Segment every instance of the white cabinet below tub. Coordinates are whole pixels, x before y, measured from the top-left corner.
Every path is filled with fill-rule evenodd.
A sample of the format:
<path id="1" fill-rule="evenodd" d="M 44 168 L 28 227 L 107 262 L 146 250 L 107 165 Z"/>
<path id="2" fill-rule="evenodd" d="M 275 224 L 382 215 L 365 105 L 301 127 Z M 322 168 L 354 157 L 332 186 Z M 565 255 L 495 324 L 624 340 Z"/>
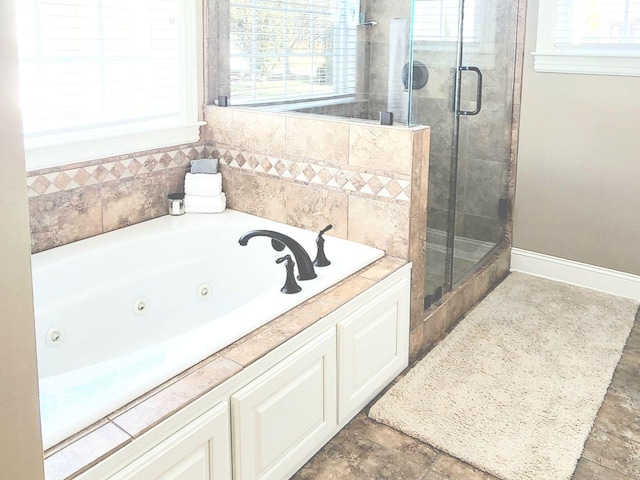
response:
<path id="1" fill-rule="evenodd" d="M 320 335 L 236 393 L 231 398 L 233 432 L 234 480 L 279 480 L 289 477 L 336 432 L 336 351 L 335 328 Z"/>
<path id="2" fill-rule="evenodd" d="M 407 366 L 409 341 L 409 290 L 406 282 L 398 281 L 375 286 L 361 296 L 362 301 L 337 311 L 329 329 L 321 333 L 253 381 L 231 396 L 234 480 L 280 480 L 289 478 L 341 428 L 347 423 L 394 378 Z"/>
<path id="3" fill-rule="evenodd" d="M 370 287 L 343 305 L 309 326 L 141 435 L 76 478 L 80 480 L 284 480 L 289 478 L 408 365 L 410 266 L 406 265 Z"/>
<path id="4" fill-rule="evenodd" d="M 337 323 L 339 388 L 339 400 L 338 404 L 339 422 L 344 423 L 348 421 L 370 401 L 380 390 L 394 379 L 408 364 L 409 332 L 409 302 L 401 284 L 395 284 L 383 292 L 374 300 L 363 305 Z"/>
<path id="5" fill-rule="evenodd" d="M 108 480 L 229 480 L 232 476 L 231 469 L 229 413 L 228 403 L 224 401 L 188 424 L 166 439 L 113 476 Z"/>

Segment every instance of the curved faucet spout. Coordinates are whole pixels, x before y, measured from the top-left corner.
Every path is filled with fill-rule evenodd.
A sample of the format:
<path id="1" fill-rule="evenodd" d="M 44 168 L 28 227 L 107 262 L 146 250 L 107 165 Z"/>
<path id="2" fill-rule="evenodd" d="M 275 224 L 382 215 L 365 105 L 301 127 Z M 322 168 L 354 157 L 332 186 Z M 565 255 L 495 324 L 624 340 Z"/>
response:
<path id="1" fill-rule="evenodd" d="M 287 246 L 294 256 L 299 271 L 298 280 L 309 280 L 317 277 L 313 264 L 306 250 L 296 241 L 290 237 L 279 232 L 268 230 L 253 230 L 242 235 L 239 240 L 240 246 L 246 246 L 249 240 L 254 237 L 261 236 L 268 237 L 276 240 Z"/>

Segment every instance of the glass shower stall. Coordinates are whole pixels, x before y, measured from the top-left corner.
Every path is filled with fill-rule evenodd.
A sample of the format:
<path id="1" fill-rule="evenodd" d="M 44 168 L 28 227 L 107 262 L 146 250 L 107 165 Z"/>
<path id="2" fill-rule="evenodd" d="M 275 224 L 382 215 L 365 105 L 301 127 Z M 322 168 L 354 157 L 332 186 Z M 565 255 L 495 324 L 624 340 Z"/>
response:
<path id="1" fill-rule="evenodd" d="M 481 267 L 505 238 L 505 226 L 509 209 L 508 182 L 512 148 L 512 125 L 518 4 L 510 0 L 418 0 L 394 2 L 368 0 L 361 3 L 358 40 L 366 45 L 359 69 L 369 74 L 359 77 L 359 96 L 367 101 L 369 119 L 376 119 L 379 111 L 392 111 L 395 121 L 432 126 L 430 152 L 425 290 L 425 309 L 438 300 L 444 293 L 453 289 Z"/>
<path id="2" fill-rule="evenodd" d="M 409 124 L 432 125 L 430 158 L 425 291 L 425 307 L 438 300 L 444 292 L 453 288 L 475 271 L 504 239 L 507 216 L 509 210 L 507 189 L 512 146 L 512 124 L 517 16 L 517 3 L 509 0 L 413 0 L 412 8 L 411 62 L 428 67 L 429 77 L 427 85 L 421 89 L 414 84 L 410 102 Z"/>

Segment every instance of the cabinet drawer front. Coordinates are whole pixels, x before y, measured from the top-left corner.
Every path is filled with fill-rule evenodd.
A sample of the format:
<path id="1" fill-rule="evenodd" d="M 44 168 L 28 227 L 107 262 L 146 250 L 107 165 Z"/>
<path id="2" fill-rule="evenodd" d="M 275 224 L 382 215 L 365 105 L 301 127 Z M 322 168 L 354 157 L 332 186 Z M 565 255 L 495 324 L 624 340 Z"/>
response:
<path id="1" fill-rule="evenodd" d="M 235 480 L 274 479 L 281 480 L 297 470 L 326 440 L 336 427 L 336 394 L 335 331 L 331 329 L 291 355 L 231 397 L 233 428 Z"/>
<path id="2" fill-rule="evenodd" d="M 110 478 L 110 480 L 227 480 L 231 478 L 230 440 L 229 410 L 228 405 L 225 400 L 209 411 L 188 424 L 119 472 Z"/>
<path id="3" fill-rule="evenodd" d="M 379 298 L 363 306 L 338 323 L 339 381 L 339 423 L 347 421 L 381 390 L 391 380 L 408 365 L 408 301 L 400 288 L 392 288 Z"/>

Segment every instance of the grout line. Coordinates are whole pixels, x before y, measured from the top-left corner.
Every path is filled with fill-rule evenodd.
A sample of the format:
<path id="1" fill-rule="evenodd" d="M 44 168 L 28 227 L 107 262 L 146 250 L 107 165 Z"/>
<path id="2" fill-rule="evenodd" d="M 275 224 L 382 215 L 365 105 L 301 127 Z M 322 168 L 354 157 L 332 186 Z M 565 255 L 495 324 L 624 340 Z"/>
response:
<path id="1" fill-rule="evenodd" d="M 611 468 L 593 460 L 583 457 L 581 457 L 578 462 L 578 465 L 582 461 L 590 463 L 598 466 L 612 473 L 625 479 L 632 480 L 636 480 L 640 479 L 640 477 L 630 476 L 615 469 Z M 578 478 L 574 480 L 582 480 Z M 575 476 L 575 470 L 574 473 Z"/>

